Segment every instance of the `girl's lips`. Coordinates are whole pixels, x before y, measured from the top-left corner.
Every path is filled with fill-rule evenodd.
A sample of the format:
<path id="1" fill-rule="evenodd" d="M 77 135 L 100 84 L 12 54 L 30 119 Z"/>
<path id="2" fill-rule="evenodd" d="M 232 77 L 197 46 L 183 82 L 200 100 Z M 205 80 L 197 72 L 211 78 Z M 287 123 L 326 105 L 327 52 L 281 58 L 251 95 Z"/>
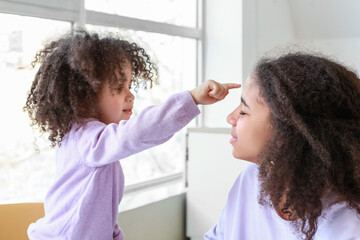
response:
<path id="1" fill-rule="evenodd" d="M 235 137 L 233 137 L 230 139 L 230 143 L 236 142 L 237 140 L 237 138 Z"/>
<path id="2" fill-rule="evenodd" d="M 230 134 L 232 138 L 230 139 L 230 143 L 236 142 L 237 141 L 237 137 L 235 135 L 235 131 L 233 128 L 230 133 Z"/>
<path id="3" fill-rule="evenodd" d="M 132 113 L 132 109 L 124 109 L 123 112 L 124 112 L 131 115 Z"/>

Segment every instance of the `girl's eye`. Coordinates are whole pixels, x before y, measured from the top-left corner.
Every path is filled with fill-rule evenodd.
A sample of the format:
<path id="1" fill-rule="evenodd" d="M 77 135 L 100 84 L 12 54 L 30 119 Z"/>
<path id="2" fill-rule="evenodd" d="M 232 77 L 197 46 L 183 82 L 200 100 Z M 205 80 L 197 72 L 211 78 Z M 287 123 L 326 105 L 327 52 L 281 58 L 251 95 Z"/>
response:
<path id="1" fill-rule="evenodd" d="M 242 111 L 240 111 L 240 115 L 246 115 L 246 113 Z"/>

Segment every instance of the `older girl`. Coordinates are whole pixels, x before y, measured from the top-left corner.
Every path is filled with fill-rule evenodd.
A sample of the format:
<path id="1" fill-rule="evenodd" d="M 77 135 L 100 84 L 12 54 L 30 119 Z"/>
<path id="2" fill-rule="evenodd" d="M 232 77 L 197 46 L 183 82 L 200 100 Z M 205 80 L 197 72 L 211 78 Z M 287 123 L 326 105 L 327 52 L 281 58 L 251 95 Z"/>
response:
<path id="1" fill-rule="evenodd" d="M 205 235 L 206 240 L 290 240 L 294 239 L 319 240 L 351 240 L 360 239 L 360 79 L 355 73 L 343 66 L 326 58 L 302 53 L 290 53 L 277 58 L 261 60 L 245 84 L 240 104 L 227 118 L 228 123 L 232 126 L 230 143 L 233 145 L 233 156 L 253 163 L 241 173 L 230 191 L 226 205 L 221 214 L 218 224 Z"/>

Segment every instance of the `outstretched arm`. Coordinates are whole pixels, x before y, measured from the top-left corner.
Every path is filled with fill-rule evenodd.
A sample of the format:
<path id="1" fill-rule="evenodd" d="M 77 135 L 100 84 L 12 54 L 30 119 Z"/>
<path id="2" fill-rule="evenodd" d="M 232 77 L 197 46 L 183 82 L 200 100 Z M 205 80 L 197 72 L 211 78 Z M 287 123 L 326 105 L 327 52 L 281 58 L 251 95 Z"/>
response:
<path id="1" fill-rule="evenodd" d="M 209 80 L 189 92 L 188 91 L 172 95 L 168 100 L 161 104 L 148 107 L 141 111 L 138 116 L 131 118 L 127 121 L 122 121 L 118 124 L 112 124 L 106 125 L 98 121 L 93 121 L 87 124 L 86 128 L 80 128 L 74 135 L 73 139 L 77 143 L 79 154 L 84 157 L 85 164 L 92 167 L 96 167 L 108 164 L 130 156 L 146 149 L 160 144 L 165 142 L 172 137 L 175 133 L 188 124 L 191 120 L 197 116 L 200 112 L 195 104 L 209 104 L 214 103 L 225 98 L 229 89 L 240 87 L 240 84 L 222 84 Z M 80 129 L 87 129 L 92 128 L 88 132 Z"/>

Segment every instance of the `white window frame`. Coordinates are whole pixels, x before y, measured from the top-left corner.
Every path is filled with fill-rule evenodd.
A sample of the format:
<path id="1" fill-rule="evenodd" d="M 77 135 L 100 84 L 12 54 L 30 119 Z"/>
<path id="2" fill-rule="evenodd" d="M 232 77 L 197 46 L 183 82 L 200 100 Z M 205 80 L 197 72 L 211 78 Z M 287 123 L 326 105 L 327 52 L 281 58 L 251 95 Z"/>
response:
<path id="1" fill-rule="evenodd" d="M 85 0 L 54 0 L 50 1 L 40 0 L 17 0 L 16 2 L 12 0 L 7 1 L 0 0 L 0 13 L 4 13 L 25 16 L 42 18 L 70 22 L 73 28 L 77 26 L 83 27 L 87 24 L 135 30 L 153 33 L 157 33 L 169 35 L 189 38 L 197 40 L 197 48 L 196 85 L 200 84 L 203 80 L 204 38 L 203 22 L 204 16 L 204 0 L 193 0 L 197 2 L 197 20 L 195 28 L 180 26 L 164 23 L 147 20 L 92 11 L 85 9 Z M 175 182 L 183 181 L 184 187 L 186 183 L 185 175 L 186 173 L 186 168 L 184 168 L 184 172 L 171 174 L 157 178 L 125 186 L 124 193 L 131 193 L 143 190 L 150 187 L 154 187 Z M 202 127 L 204 122 L 202 115 L 196 118 L 196 127 Z M 187 156 L 184 156 L 184 163 L 185 165 Z M 205 110 L 200 105 L 201 111 Z"/>

